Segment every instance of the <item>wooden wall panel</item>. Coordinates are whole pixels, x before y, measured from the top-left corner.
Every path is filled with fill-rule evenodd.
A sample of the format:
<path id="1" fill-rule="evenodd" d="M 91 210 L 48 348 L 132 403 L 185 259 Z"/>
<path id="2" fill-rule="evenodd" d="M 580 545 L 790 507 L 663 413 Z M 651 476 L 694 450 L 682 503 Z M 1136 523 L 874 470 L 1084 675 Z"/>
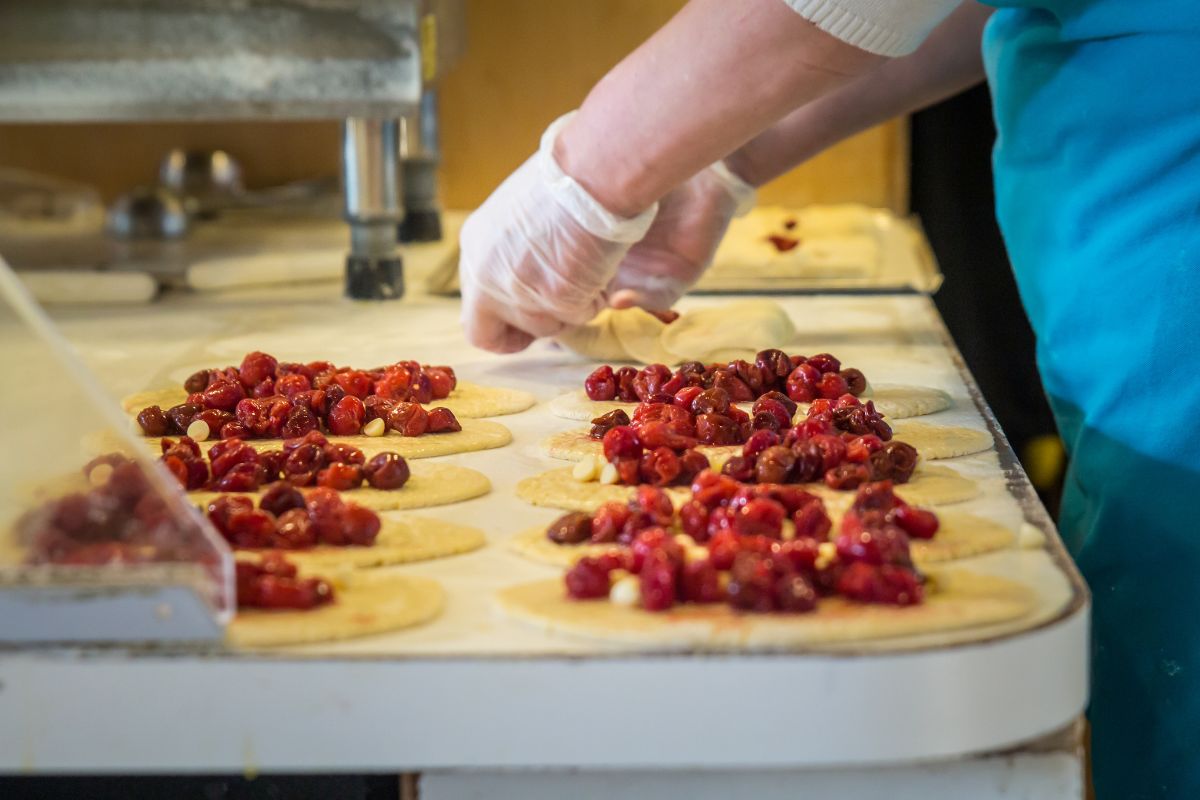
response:
<path id="1" fill-rule="evenodd" d="M 464 58 L 446 75 L 441 88 L 444 202 L 451 207 L 473 207 L 535 148 L 540 131 L 555 117 L 578 104 L 603 73 L 666 21 L 684 3 L 679 0 L 470 0 L 468 7 L 468 41 Z M 293 179 L 336 173 L 339 129 L 333 121 L 261 123 L 30 125 L 0 125 L 0 165 L 17 166 L 92 183 L 109 197 L 137 183 L 153 182 L 159 159 L 171 146 L 227 149 L 243 163 L 248 185 L 261 186 Z M 907 188 L 907 142 L 904 124 L 896 121 L 853 138 L 767 186 L 760 195 L 765 202 L 799 205 L 816 202 L 858 201 L 905 211 Z"/>

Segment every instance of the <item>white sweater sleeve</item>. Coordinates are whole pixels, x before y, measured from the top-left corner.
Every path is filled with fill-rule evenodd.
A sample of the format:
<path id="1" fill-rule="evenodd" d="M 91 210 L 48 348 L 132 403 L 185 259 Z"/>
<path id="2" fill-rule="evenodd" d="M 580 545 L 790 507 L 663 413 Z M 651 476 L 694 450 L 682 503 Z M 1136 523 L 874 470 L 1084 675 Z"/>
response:
<path id="1" fill-rule="evenodd" d="M 798 14 L 824 31 L 849 44 L 872 53 L 887 56 L 902 56 L 913 52 L 933 29 L 937 26 L 960 4 L 962 0 L 783 0 Z"/>

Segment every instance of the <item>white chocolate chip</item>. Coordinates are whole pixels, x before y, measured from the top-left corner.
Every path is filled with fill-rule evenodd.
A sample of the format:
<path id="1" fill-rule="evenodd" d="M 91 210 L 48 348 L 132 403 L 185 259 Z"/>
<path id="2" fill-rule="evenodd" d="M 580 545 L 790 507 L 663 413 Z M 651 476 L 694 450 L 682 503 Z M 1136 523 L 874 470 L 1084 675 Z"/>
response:
<path id="1" fill-rule="evenodd" d="M 632 575 L 628 575 L 612 583 L 609 595 L 610 602 L 619 605 L 633 607 L 640 604 L 640 584 L 638 578 Z"/>
<path id="2" fill-rule="evenodd" d="M 186 435 L 190 438 L 198 442 L 206 441 L 209 437 L 211 433 L 209 425 L 203 420 L 199 419 L 195 419 L 189 425 L 186 431 Z"/>
<path id="3" fill-rule="evenodd" d="M 709 466 L 712 471 L 718 473 L 722 471 L 725 464 L 735 453 L 715 452 L 708 454 Z"/>
<path id="4" fill-rule="evenodd" d="M 598 461 L 594 455 L 587 455 L 575 464 L 572 471 L 573 477 L 577 480 L 583 482 L 595 481 L 600 471 Z"/>
<path id="5" fill-rule="evenodd" d="M 614 464 L 610 463 L 606 463 L 601 470 L 599 476 L 599 483 L 606 485 L 616 485 L 619 480 L 619 474 Z"/>
<path id="6" fill-rule="evenodd" d="M 113 466 L 102 463 L 97 465 L 89 472 L 87 477 L 90 484 L 94 487 L 99 487 L 105 485 L 108 481 L 113 471 Z"/>
<path id="7" fill-rule="evenodd" d="M 785 518 L 782 524 L 781 539 L 785 541 L 790 541 L 796 538 L 796 530 L 794 521 Z"/>
<path id="8" fill-rule="evenodd" d="M 815 565 L 818 570 L 825 569 L 837 559 L 837 552 L 836 545 L 832 542 L 821 542 L 818 546 L 818 553 Z"/>
<path id="9" fill-rule="evenodd" d="M 386 424 L 383 418 L 378 417 L 366 423 L 362 430 L 363 434 L 370 437 L 378 437 L 383 436 L 386 431 Z"/>

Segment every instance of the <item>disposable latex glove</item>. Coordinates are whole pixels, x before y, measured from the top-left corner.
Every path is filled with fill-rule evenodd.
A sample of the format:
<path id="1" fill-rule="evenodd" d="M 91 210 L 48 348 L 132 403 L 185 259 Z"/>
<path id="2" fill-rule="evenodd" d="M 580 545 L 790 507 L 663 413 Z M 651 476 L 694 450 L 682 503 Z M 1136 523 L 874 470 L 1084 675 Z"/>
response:
<path id="1" fill-rule="evenodd" d="M 610 302 L 614 307 L 623 308 L 636 305 L 651 310 L 667 310 L 701 277 L 708 266 L 732 219 L 749 211 L 754 206 L 755 190 L 719 162 L 694 176 L 660 200 L 658 213 L 645 237 L 630 248 L 609 288 Z"/>
<path id="2" fill-rule="evenodd" d="M 495 352 L 514 352 L 528 346 L 535 338 L 555 335 L 566 328 L 586 322 L 608 303 L 607 287 L 630 246 L 644 236 L 657 210 L 657 204 L 633 218 L 621 218 L 608 211 L 572 178 L 564 173 L 552 156 L 554 141 L 569 115 L 555 122 L 544 134 L 538 151 L 511 175 L 465 222 L 461 234 L 460 280 L 463 298 L 462 323 L 470 343 Z"/>

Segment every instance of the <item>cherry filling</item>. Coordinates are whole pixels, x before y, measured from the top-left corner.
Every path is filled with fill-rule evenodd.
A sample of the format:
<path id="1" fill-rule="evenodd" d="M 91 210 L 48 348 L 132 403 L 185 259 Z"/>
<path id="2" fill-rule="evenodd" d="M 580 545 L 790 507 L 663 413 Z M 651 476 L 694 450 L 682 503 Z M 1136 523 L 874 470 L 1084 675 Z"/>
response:
<path id="1" fill-rule="evenodd" d="M 707 457 L 693 449 L 698 445 L 742 445 L 742 452 L 726 460 L 720 471 L 739 482 L 768 484 L 801 483 L 823 480 L 829 487 L 847 491 L 872 481 L 891 480 L 900 484 L 909 481 L 917 463 L 917 451 L 909 444 L 892 440 L 891 429 L 871 401 L 864 403 L 847 392 L 834 401 L 820 399 L 813 402 L 805 417 L 792 426 L 796 403 L 778 392 L 764 394 L 754 403 L 751 416 L 737 408 L 723 389 L 691 387 L 678 393 L 671 402 L 641 402 L 630 417 L 620 408 L 593 420 L 590 437 L 602 439 L 604 458 L 615 466 L 620 484 L 684 485 L 709 465 Z M 832 369 L 839 365 L 833 358 L 817 362 Z"/>
<path id="2" fill-rule="evenodd" d="M 339 546 L 371 546 L 382 525 L 377 514 L 357 504 L 343 500 L 337 492 L 329 489 L 316 489 L 306 498 L 286 481 L 279 481 L 269 487 L 255 508 L 252 499 L 243 495 L 222 494 L 208 504 L 207 515 L 217 530 L 234 548 L 269 549 L 302 549 L 320 544 Z"/>
<path id="3" fill-rule="evenodd" d="M 204 420 L 213 439 L 296 438 L 321 429 L 335 435 L 358 435 L 368 421 L 383 417 L 390 428 L 408 436 L 459 431 L 462 427 L 450 410 L 440 406 L 427 412 L 418 405 L 446 398 L 458 386 L 454 370 L 447 366 L 428 366 L 407 360 L 368 371 L 336 366 L 329 362 L 281 363 L 267 353 L 249 353 L 238 367 L 201 370 L 186 378 L 187 401 L 165 410 L 155 405 L 142 409 L 136 418 L 146 436 L 183 435 L 195 420 Z M 397 405 L 414 405 L 419 411 L 401 411 L 394 425 L 390 416 Z"/>
<path id="4" fill-rule="evenodd" d="M 161 440 L 162 461 L 183 487 L 190 491 L 205 489 L 227 492 L 254 492 L 266 485 L 282 480 L 294 487 L 319 486 L 340 491 L 352 490 L 366 484 L 373 488 L 389 490 L 402 488 L 410 477 L 407 461 L 395 452 L 379 453 L 367 462 L 363 452 L 349 445 L 329 442 L 321 432 L 309 431 L 305 436 L 283 440 L 282 450 L 260 452 L 238 438 L 220 440 L 210 448 L 206 460 L 195 440 L 185 436 L 175 440 L 165 438 Z"/>
<path id="5" fill-rule="evenodd" d="M 328 581 L 320 578 L 298 578 L 296 567 L 280 553 L 267 553 L 262 555 L 257 563 L 246 560 L 238 560 L 236 565 L 237 606 L 242 609 L 249 608 L 307 610 L 335 601 L 335 591 Z"/>
<path id="6" fill-rule="evenodd" d="M 778 395 L 791 401 L 793 406 L 788 415 L 794 414 L 794 402 L 810 402 L 820 398 L 835 399 L 844 394 L 860 395 L 868 387 L 863 372 L 853 368 L 843 368 L 839 360 L 826 352 L 809 357 L 798 355 L 790 356 L 777 348 L 758 352 L 753 363 L 740 360 L 719 364 L 704 365 L 697 362 L 683 363 L 673 373 L 663 364 L 652 364 L 638 371 L 631 367 L 614 368 L 607 365 L 596 368 L 584 381 L 585 391 L 590 400 L 627 402 L 672 401 L 685 407 L 697 396 L 690 389 L 708 390 L 716 388 L 725 393 L 725 400 L 714 407 L 694 412 L 725 414 L 724 405 L 730 402 L 750 402 L 767 395 Z"/>
<path id="7" fill-rule="evenodd" d="M 871 483 L 861 487 L 834 540 L 829 541 L 832 525 L 820 499 L 796 487 L 771 485 L 746 486 L 707 470 L 694 481 L 692 498 L 675 512 L 667 495 L 657 488 L 643 487 L 629 504 L 607 503 L 590 515 L 574 511 L 556 520 L 547 530 L 548 538 L 558 544 L 616 544 L 618 549 L 578 561 L 563 577 L 569 598 L 581 600 L 608 598 L 617 570 L 636 575 L 640 607 L 648 611 L 664 611 L 680 603 L 726 603 L 739 611 L 804 613 L 816 610 L 822 597 L 841 597 L 854 602 L 906 606 L 923 602 L 924 580 L 911 562 L 909 536 L 931 537 L 938 527 L 933 512 L 911 507 L 895 496 L 891 481 Z"/>

